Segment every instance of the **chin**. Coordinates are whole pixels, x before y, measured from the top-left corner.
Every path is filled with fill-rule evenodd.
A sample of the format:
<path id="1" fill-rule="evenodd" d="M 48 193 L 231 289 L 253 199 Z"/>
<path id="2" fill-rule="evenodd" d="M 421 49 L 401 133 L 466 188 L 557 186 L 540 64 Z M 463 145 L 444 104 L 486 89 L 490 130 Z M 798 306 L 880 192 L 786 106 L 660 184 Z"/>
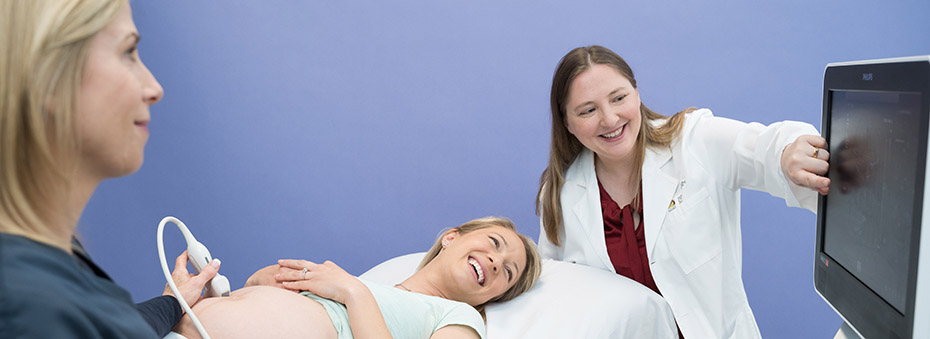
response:
<path id="1" fill-rule="evenodd" d="M 128 172 L 123 175 L 126 175 L 132 174 L 134 173 L 141 169 L 143 163 L 143 159 L 141 157 L 139 160 L 134 163 L 128 171 Z"/>
<path id="2" fill-rule="evenodd" d="M 143 163 L 143 158 L 139 157 L 138 159 L 130 161 L 127 163 L 114 169 L 111 173 L 110 178 L 116 178 L 126 176 L 134 173 L 138 171 L 141 167 Z"/>

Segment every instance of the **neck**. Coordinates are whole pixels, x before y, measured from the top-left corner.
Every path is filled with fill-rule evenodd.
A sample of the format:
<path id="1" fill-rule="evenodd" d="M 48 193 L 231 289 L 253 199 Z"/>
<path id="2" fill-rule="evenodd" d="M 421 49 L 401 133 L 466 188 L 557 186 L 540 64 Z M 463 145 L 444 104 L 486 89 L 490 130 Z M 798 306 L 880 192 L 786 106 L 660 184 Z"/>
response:
<path id="1" fill-rule="evenodd" d="M 42 216 L 47 224 L 47 234 L 40 235 L 41 238 L 47 239 L 47 241 L 42 241 L 71 253 L 71 239 L 74 234 L 79 220 L 85 207 L 101 180 L 83 179 L 81 175 L 74 173 L 60 193 L 48 206 L 43 206 Z"/>
<path id="2" fill-rule="evenodd" d="M 604 159 L 595 155 L 595 172 L 599 181 L 611 198 L 621 206 L 624 206 L 632 201 L 636 192 L 639 178 L 631 178 L 634 171 L 633 162 L 631 159 L 612 160 Z"/>
<path id="3" fill-rule="evenodd" d="M 622 159 L 607 159 L 600 157 L 595 154 L 595 171 L 599 179 L 603 182 L 608 181 L 614 184 L 620 184 L 626 186 L 630 186 L 639 178 L 631 178 L 631 175 L 634 171 L 634 166 L 632 156 Z"/>
<path id="4" fill-rule="evenodd" d="M 412 292 L 444 298 L 448 299 L 447 294 L 440 285 L 435 282 L 441 281 L 425 268 L 419 271 L 399 284 L 398 285 L 399 288 Z"/>

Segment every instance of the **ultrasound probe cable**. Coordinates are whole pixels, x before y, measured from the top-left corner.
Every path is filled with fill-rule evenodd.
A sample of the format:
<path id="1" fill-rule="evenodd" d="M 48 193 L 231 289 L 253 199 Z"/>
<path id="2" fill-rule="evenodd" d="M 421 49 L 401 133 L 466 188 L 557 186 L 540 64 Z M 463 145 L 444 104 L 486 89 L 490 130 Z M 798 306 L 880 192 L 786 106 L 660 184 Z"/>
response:
<path id="1" fill-rule="evenodd" d="M 205 339 L 209 339 L 210 337 L 178 289 L 172 277 L 165 257 L 163 239 L 163 232 L 165 224 L 169 221 L 177 225 L 184 237 L 188 245 L 188 258 L 195 270 L 199 273 L 212 259 L 207 248 L 195 239 L 185 224 L 175 217 L 167 216 L 161 220 L 158 226 L 157 233 L 157 244 L 160 262 L 162 269 L 168 284 L 182 308 L 190 318 L 201 336 Z M 207 291 L 206 296 L 229 296 L 229 283 L 227 278 L 217 273 L 217 275 L 206 284 Z"/>

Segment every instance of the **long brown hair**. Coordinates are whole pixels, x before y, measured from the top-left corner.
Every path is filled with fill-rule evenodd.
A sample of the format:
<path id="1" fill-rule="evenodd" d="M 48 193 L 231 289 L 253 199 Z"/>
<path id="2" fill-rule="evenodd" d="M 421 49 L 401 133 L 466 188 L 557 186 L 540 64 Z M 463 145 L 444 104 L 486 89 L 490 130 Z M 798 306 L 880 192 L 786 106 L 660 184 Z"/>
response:
<path id="1" fill-rule="evenodd" d="M 630 81 L 631 85 L 636 88 L 636 81 L 631 68 L 619 55 L 602 46 L 593 46 L 575 48 L 563 57 L 554 73 L 550 95 L 551 123 L 552 121 L 550 155 L 548 166 L 541 175 L 540 186 L 537 196 L 536 213 L 541 216 L 547 238 L 553 245 L 560 246 L 561 242 L 559 235 L 562 224 L 561 191 L 564 181 L 564 174 L 585 147 L 569 132 L 565 124 L 565 105 L 571 85 L 575 78 L 597 64 L 607 65 L 613 68 Z M 689 108 L 669 117 L 664 116 L 651 110 L 641 103 L 640 110 L 642 121 L 634 150 L 634 162 L 636 166 L 631 174 L 631 181 L 639 183 L 643 177 L 641 171 L 646 147 L 668 147 L 679 134 L 686 114 L 695 109 Z M 638 207 L 640 198 L 639 185 L 636 185 L 633 204 Z M 663 124 L 655 127 L 651 122 L 655 120 L 668 120 Z"/>

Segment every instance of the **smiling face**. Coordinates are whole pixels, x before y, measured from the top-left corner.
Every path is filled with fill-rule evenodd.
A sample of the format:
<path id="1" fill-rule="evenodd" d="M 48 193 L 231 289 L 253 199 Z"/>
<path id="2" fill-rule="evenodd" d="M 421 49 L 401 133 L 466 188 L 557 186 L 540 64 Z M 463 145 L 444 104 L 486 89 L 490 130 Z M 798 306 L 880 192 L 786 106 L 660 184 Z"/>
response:
<path id="1" fill-rule="evenodd" d="M 636 140 L 639 133 L 642 120 L 640 109 L 640 98 L 637 90 L 626 77 L 612 67 L 604 64 L 593 64 L 590 68 L 577 76 L 571 83 L 565 103 L 565 124 L 570 133 L 576 137 L 580 143 L 592 151 L 602 160 L 615 161 L 632 161 Z"/>
<path id="2" fill-rule="evenodd" d="M 126 4 L 114 20 L 92 38 L 83 70 L 76 115 L 78 136 L 81 147 L 79 170 L 92 178 L 100 180 L 129 174 L 137 170 L 142 164 L 144 147 L 148 138 L 149 106 L 160 100 L 163 94 L 163 89 L 140 59 L 136 48 L 139 36 L 131 16 L 130 8 Z"/>
<path id="3" fill-rule="evenodd" d="M 433 262 L 446 268 L 451 281 L 448 298 L 465 302 L 473 306 L 482 304 L 502 294 L 512 287 L 524 272 L 527 260 L 524 244 L 514 231 L 500 226 L 493 226 L 462 234 L 452 230 L 441 238 L 446 245 Z"/>

